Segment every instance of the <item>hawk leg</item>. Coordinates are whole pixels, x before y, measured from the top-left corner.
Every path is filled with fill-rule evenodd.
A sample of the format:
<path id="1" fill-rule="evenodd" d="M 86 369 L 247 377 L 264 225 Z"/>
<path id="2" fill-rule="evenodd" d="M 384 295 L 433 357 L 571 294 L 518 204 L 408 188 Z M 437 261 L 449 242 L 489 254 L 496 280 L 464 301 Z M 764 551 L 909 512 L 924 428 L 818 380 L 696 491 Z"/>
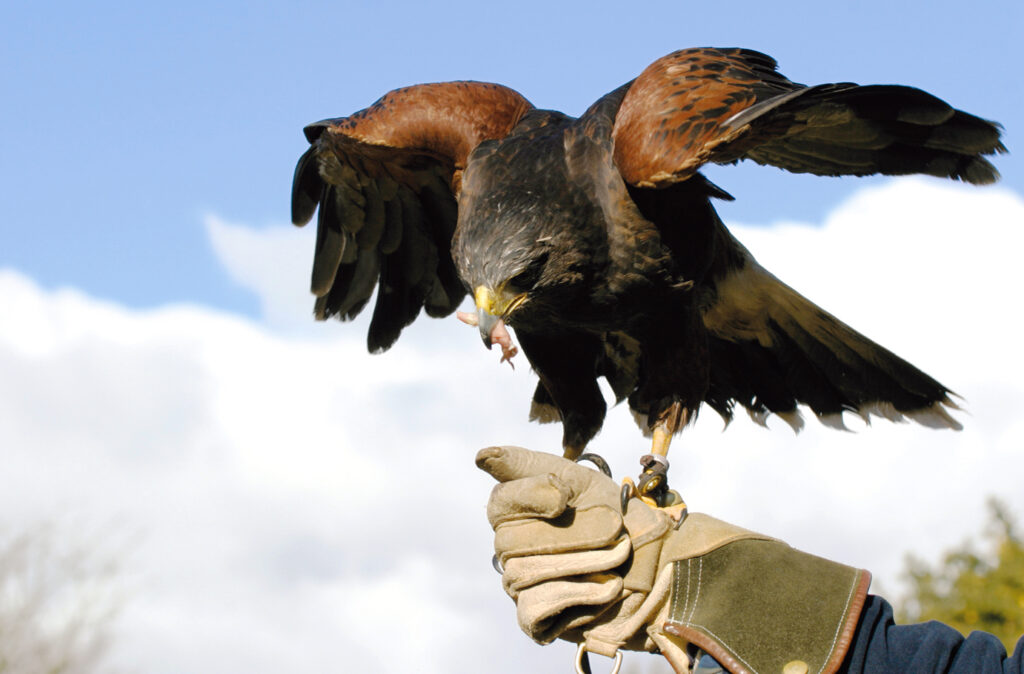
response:
<path id="1" fill-rule="evenodd" d="M 651 453 L 643 456 L 640 460 L 643 470 L 638 478 L 637 487 L 638 495 L 642 498 L 650 499 L 654 505 L 664 508 L 679 505 L 685 507 L 679 494 L 669 488 L 667 474 L 669 463 L 667 456 L 672 436 L 687 423 L 691 412 L 680 402 L 676 402 L 659 415 L 652 431 L 652 444 Z"/>

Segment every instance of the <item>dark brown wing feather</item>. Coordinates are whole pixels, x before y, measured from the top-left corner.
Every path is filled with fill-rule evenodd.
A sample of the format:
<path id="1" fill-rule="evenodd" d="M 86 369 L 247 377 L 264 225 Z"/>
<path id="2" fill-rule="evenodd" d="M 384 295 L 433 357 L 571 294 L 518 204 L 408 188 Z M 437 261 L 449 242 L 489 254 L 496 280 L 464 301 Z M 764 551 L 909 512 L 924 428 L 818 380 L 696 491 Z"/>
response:
<path id="1" fill-rule="evenodd" d="M 326 120 L 307 126 L 305 132 L 311 146 L 298 161 L 293 182 L 292 219 L 297 226 L 307 223 L 319 207 L 317 238 L 311 286 L 316 297 L 315 314 L 319 320 L 334 316 L 346 321 L 360 313 L 377 289 L 377 299 L 368 334 L 368 348 L 374 352 L 387 350 L 424 307 L 431 317 L 450 314 L 466 294 L 449 253 L 457 218 L 456 200 L 461 174 L 470 151 L 483 140 L 504 137 L 531 106 L 520 94 L 499 85 L 471 82 L 416 85 L 390 92 L 370 107 L 345 118 Z"/>
<path id="2" fill-rule="evenodd" d="M 804 87 L 780 75 L 772 58 L 750 50 L 702 48 L 678 51 L 654 62 L 631 84 L 616 118 L 614 133 L 616 163 L 626 182 L 643 187 L 659 187 L 688 179 L 705 163 L 731 163 L 744 158 L 794 171 L 826 175 L 910 174 L 921 173 L 981 184 L 993 182 L 999 175 L 983 155 L 1005 151 L 997 125 L 952 108 L 938 98 L 914 88 L 894 85 L 860 86 L 848 83 Z"/>
<path id="3" fill-rule="evenodd" d="M 797 429 L 801 424 L 797 404 L 806 404 L 825 424 L 842 427 L 842 411 L 854 412 L 867 420 L 872 414 L 896 421 L 907 417 L 927 426 L 960 429 L 960 425 L 947 411 L 956 408 L 947 389 L 936 380 L 827 313 L 762 268 L 740 244 L 730 237 L 732 265 L 715 283 L 702 310 L 702 320 L 708 332 L 712 382 L 705 400 L 728 420 L 734 402 L 740 402 L 759 423 L 771 412 L 780 416 Z"/>

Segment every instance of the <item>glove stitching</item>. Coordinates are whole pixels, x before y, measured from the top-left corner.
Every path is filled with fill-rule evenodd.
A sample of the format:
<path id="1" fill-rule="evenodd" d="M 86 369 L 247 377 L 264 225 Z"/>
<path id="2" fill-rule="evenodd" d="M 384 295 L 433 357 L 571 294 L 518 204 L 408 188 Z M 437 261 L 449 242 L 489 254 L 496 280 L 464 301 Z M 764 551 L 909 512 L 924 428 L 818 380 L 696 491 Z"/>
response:
<path id="1" fill-rule="evenodd" d="M 686 612 L 686 609 L 689 605 L 690 589 L 691 581 L 692 559 L 688 559 L 687 562 L 686 588 L 685 593 L 679 595 L 682 601 L 680 602 L 676 602 L 677 606 L 672 607 L 675 609 L 680 608 L 678 615 L 685 616 Z M 678 584 L 681 579 L 677 577 L 677 592 L 678 590 Z M 681 607 L 677 605 L 681 603 Z"/>
<path id="2" fill-rule="evenodd" d="M 689 615 L 684 621 L 687 626 L 699 628 L 712 637 L 734 657 L 745 665 L 748 670 L 753 674 L 758 674 L 758 670 L 740 656 L 724 639 L 720 637 L 707 627 L 701 624 L 693 622 L 693 617 L 697 607 L 700 593 L 703 558 L 698 558 L 698 575 L 696 591 Z M 688 559 L 688 577 L 689 575 L 689 567 L 692 565 L 693 559 Z M 688 583 L 687 594 L 689 593 L 689 581 Z"/>
<path id="3" fill-rule="evenodd" d="M 673 614 L 680 615 L 684 615 L 689 595 L 690 563 L 693 560 L 687 560 L 687 581 L 685 593 L 681 592 L 681 574 L 677 574 L 675 578 L 675 586 L 673 596 L 673 604 L 672 608 Z"/>
<path id="4" fill-rule="evenodd" d="M 693 616 L 696 610 L 699 599 L 701 584 L 703 557 L 698 558 L 698 573 L 696 593 L 694 598 L 689 617 L 687 620 L 688 623 L 692 621 Z"/>

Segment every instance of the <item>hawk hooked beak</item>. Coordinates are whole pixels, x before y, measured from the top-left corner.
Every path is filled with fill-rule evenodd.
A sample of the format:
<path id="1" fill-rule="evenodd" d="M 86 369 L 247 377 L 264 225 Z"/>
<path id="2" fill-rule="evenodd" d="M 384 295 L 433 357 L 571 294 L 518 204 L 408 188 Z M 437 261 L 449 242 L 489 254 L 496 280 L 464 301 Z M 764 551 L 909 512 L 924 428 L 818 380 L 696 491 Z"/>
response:
<path id="1" fill-rule="evenodd" d="M 489 350 L 492 346 L 494 341 L 493 333 L 501 319 L 482 308 L 478 308 L 477 313 L 477 323 L 483 343 Z"/>
<path id="2" fill-rule="evenodd" d="M 502 291 L 496 293 L 486 286 L 481 285 L 476 288 L 474 296 L 477 309 L 477 325 L 484 344 L 489 350 L 496 341 L 504 347 L 510 339 L 504 324 L 504 319 L 526 300 L 526 293 L 510 296 Z"/>

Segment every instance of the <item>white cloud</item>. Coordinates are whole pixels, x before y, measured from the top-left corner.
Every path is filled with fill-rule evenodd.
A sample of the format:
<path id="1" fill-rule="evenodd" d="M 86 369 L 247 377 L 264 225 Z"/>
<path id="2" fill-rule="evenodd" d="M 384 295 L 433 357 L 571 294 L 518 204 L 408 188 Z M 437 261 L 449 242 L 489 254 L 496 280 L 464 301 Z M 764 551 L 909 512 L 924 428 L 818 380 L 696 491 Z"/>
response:
<path id="1" fill-rule="evenodd" d="M 119 626 L 116 661 L 126 668 L 149 672 L 466 671 L 561 667 L 572 657 L 565 647 L 538 648 L 516 631 L 514 613 L 489 565 L 490 537 L 483 510 L 491 484 L 471 463 L 477 448 L 507 442 L 556 452 L 561 430 L 524 421 L 534 383 L 523 362 L 514 374 L 457 321 L 418 321 L 386 356 L 368 356 L 364 349 L 365 322 L 323 325 L 318 340 L 290 329 L 296 320 L 308 321 L 310 299 L 305 290 L 311 244 L 282 243 L 283 230 L 250 231 L 210 219 L 210 238 L 234 277 L 259 293 L 269 321 L 284 332 L 193 306 L 137 312 L 66 290 L 47 292 L 14 271 L 0 272 L 0 292 L 6 307 L 0 326 L 0 442 L 5 458 L 0 480 L 0 511 L 8 521 L 28 522 L 71 514 L 140 533 L 140 543 L 125 563 L 138 587 Z M 770 433 L 739 417 L 726 432 L 710 410 L 674 446 L 673 480 L 694 508 L 775 535 L 812 552 L 870 568 L 892 590 L 906 550 L 931 558 L 981 528 L 985 496 L 997 493 L 1023 514 L 1024 368 L 1017 352 L 1019 279 L 1015 256 L 1021 245 L 1024 202 L 1012 193 L 905 180 L 862 192 L 817 227 L 732 228 L 766 267 L 831 311 L 939 378 L 965 398 L 970 411 L 961 434 L 879 422 L 855 433 L 837 433 L 812 424 L 798 437 L 778 422 Z M 617 475 L 634 474 L 645 445 L 625 409 L 618 408 L 592 448 L 610 459 Z M 301 292 L 280 285 L 298 274 Z"/>
<path id="2" fill-rule="evenodd" d="M 466 642 L 493 650 L 503 643 L 487 626 L 513 617 L 506 601 L 478 602 L 498 587 L 489 563 L 489 532 L 482 512 L 490 486 L 472 464 L 474 449 L 487 443 L 492 409 L 478 394 L 473 374 L 462 374 L 461 349 L 439 349 L 425 355 L 400 345 L 386 359 L 365 354 L 362 336 L 337 331 L 332 341 L 279 337 L 252 323 L 191 306 L 137 313 L 69 291 L 47 292 L 14 271 L 0 272 L 0 292 L 10 307 L 0 325 L 0 447 L 4 447 L 4 469 L 0 476 L 0 509 L 6 522 L 24 523 L 71 517 L 115 525 L 140 542 L 125 564 L 136 588 L 120 623 L 118 662 L 127 669 L 151 672 L 224 672 L 336 671 L 343 658 L 352 671 L 403 671 L 414 661 L 417 671 L 449 671 L 451 663 L 482 654 Z M 498 422 L 499 436 L 509 438 L 521 419 Z M 542 653 L 528 647 L 523 658 L 543 661 Z M 446 423 L 449 408 L 464 411 Z"/>
<path id="3" fill-rule="evenodd" d="M 257 229 L 229 222 L 209 213 L 204 219 L 207 234 L 216 255 L 233 280 L 259 297 L 262 315 L 272 326 L 308 329 L 313 306 L 313 296 L 309 289 L 311 266 L 311 252 L 315 244 L 315 224 L 303 228 L 289 227 L 269 227 Z"/>

